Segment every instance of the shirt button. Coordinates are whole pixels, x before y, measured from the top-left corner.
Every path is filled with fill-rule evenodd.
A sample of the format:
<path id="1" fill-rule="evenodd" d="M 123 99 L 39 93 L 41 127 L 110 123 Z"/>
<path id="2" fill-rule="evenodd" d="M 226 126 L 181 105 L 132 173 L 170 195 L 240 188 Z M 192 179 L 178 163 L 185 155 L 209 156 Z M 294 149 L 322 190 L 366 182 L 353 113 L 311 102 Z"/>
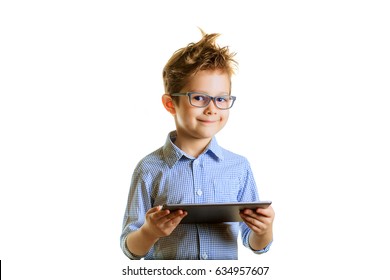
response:
<path id="1" fill-rule="evenodd" d="M 197 195 L 200 196 L 203 194 L 202 190 L 200 189 L 197 190 Z"/>
<path id="2" fill-rule="evenodd" d="M 202 259 L 205 260 L 209 259 L 208 258 L 208 255 L 205 253 L 202 254 Z"/>

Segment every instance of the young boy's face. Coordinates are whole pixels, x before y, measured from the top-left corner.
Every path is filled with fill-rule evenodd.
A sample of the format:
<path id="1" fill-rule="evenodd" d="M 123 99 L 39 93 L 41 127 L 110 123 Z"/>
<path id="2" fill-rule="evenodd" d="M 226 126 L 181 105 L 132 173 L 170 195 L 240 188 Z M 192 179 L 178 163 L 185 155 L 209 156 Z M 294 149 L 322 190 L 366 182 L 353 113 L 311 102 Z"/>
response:
<path id="1" fill-rule="evenodd" d="M 202 108 L 195 107 L 191 105 L 187 96 L 181 96 L 178 100 L 178 106 L 175 106 L 175 116 L 176 128 L 178 136 L 182 138 L 193 139 L 199 139 L 209 140 L 225 126 L 229 116 L 229 110 L 222 110 L 216 107 L 212 100 L 206 107 Z M 218 96 L 229 95 L 231 82 L 228 74 L 217 70 L 206 70 L 202 71 L 199 71 L 181 91 L 182 92 L 191 92 L 204 93 L 213 97 Z"/>

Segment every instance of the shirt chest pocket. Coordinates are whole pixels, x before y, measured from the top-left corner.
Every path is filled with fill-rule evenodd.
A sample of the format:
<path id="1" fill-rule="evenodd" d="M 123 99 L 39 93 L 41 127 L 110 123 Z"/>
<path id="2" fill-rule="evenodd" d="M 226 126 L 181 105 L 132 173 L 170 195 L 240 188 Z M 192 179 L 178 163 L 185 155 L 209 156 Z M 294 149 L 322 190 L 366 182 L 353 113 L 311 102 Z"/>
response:
<path id="1" fill-rule="evenodd" d="M 214 194 L 214 199 L 215 203 L 228 203 L 237 202 L 238 193 L 240 188 L 238 179 L 220 179 L 218 180 L 214 180 L 213 182 Z"/>

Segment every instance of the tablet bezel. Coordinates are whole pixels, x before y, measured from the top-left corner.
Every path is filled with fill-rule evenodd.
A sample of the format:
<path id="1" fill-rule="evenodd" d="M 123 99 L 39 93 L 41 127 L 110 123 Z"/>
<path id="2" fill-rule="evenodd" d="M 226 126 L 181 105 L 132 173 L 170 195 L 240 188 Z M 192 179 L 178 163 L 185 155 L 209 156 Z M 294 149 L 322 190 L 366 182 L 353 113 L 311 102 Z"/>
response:
<path id="1" fill-rule="evenodd" d="M 239 214 L 239 212 L 245 209 L 249 209 L 266 208 L 273 203 L 270 201 L 260 201 L 256 202 L 250 202 L 228 203 L 197 204 L 164 204 L 162 210 L 167 209 L 171 211 L 182 210 L 188 213 L 186 217 L 184 217 L 181 223 L 211 223 L 234 222 L 241 222 L 242 220 Z"/>

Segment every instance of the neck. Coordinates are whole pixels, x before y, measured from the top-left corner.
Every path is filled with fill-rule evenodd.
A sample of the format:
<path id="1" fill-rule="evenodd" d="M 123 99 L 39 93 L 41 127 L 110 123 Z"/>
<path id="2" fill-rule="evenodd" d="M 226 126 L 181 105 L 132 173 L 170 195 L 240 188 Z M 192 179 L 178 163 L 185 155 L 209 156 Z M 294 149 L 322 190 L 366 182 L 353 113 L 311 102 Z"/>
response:
<path id="1" fill-rule="evenodd" d="M 179 135 L 178 134 L 175 143 L 175 145 L 187 154 L 196 158 L 202 153 L 210 142 L 212 138 L 208 139 L 198 139 L 190 138 L 190 139 Z"/>

